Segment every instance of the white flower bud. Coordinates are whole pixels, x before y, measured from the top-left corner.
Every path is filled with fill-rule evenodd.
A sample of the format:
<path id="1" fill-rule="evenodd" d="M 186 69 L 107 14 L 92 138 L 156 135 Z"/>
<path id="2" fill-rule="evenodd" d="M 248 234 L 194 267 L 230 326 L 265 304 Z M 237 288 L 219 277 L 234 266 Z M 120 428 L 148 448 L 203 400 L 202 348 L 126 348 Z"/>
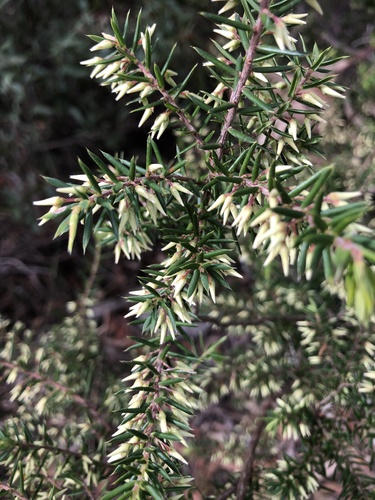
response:
<path id="1" fill-rule="evenodd" d="M 288 127 L 288 131 L 292 136 L 294 140 L 297 140 L 297 123 L 295 119 L 293 118 L 292 118 L 289 123 Z"/>
<path id="2" fill-rule="evenodd" d="M 94 51 L 113 48 L 112 47 L 116 44 L 116 38 L 110 35 L 103 33 L 102 34 L 105 40 L 103 40 L 92 47 L 91 47 L 90 51 Z"/>
<path id="3" fill-rule="evenodd" d="M 338 98 L 345 99 L 345 95 L 343 95 L 338 92 L 334 89 L 333 88 L 326 85 L 322 85 L 319 87 L 323 94 Z M 337 87 L 340 88 L 341 90 L 341 87 Z"/>
<path id="4" fill-rule="evenodd" d="M 145 110 L 138 125 L 138 127 L 141 127 L 153 113 L 154 111 L 154 107 L 150 107 L 146 109 Z"/>
<path id="5" fill-rule="evenodd" d="M 61 206 L 62 202 L 64 201 L 63 198 L 56 196 L 54 196 L 52 197 L 40 200 L 37 200 L 33 202 L 33 205 L 40 206 L 54 206 L 56 207 Z"/>
<path id="6" fill-rule="evenodd" d="M 81 65 L 90 66 L 94 66 L 98 65 L 98 63 L 105 61 L 103 58 L 97 56 L 86 60 L 80 62 Z"/>
<path id="7" fill-rule="evenodd" d="M 307 22 L 302 19 L 308 15 L 307 13 L 299 14 L 294 14 L 292 13 L 281 18 L 281 19 L 285 24 L 302 25 L 307 24 L 305 23 Z"/>
<path id="8" fill-rule="evenodd" d="M 210 211 L 214 209 L 223 204 L 226 198 L 227 197 L 223 194 L 221 194 L 217 199 L 208 209 L 208 211 Z"/>
<path id="9" fill-rule="evenodd" d="M 173 184 L 176 189 L 181 192 L 191 195 L 193 195 L 193 193 L 189 190 L 183 186 L 177 183 L 175 183 Z"/>
<path id="10" fill-rule="evenodd" d="M 312 92 L 308 92 L 310 93 L 305 93 L 301 95 L 301 96 L 303 100 L 312 104 L 320 108 L 323 108 L 326 103 L 321 99 L 314 93 Z"/>

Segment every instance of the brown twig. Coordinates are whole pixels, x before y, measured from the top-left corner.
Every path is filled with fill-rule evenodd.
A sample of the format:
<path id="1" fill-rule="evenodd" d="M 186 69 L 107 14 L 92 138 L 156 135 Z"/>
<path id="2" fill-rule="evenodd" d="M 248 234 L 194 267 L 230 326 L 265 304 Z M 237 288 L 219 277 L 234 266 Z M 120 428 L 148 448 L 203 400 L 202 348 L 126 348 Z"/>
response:
<path id="1" fill-rule="evenodd" d="M 263 28 L 263 24 L 261 16 L 264 10 L 268 9 L 271 0 L 261 0 L 259 14 L 257 19 L 254 25 L 252 37 L 251 38 L 249 47 L 246 52 L 244 65 L 239 78 L 237 85 L 233 90 L 229 102 L 234 106 L 229 109 L 226 115 L 222 129 L 218 141 L 220 148 L 216 151 L 220 160 L 224 153 L 224 148 L 229 131 L 229 129 L 235 118 L 243 89 L 251 73 L 256 53 L 260 40 Z"/>
<path id="2" fill-rule="evenodd" d="M 218 497 L 217 496 L 217 500 L 226 500 L 236 491 L 237 485 L 234 485 L 223 493 Z"/>
<path id="3" fill-rule="evenodd" d="M 36 372 L 32 372 L 28 370 L 22 368 L 18 365 L 4 360 L 0 360 L 0 365 L 12 370 L 16 370 L 26 376 L 50 386 L 65 394 L 69 394 L 76 403 L 82 407 L 86 408 L 91 415 L 93 417 L 102 424 L 107 431 L 113 430 L 106 420 L 99 414 L 97 410 L 90 405 L 85 399 L 78 395 L 74 393 L 68 388 L 63 385 L 48 378 Z"/>
<path id="4" fill-rule="evenodd" d="M 94 256 L 90 268 L 90 273 L 85 286 L 83 294 L 79 301 L 80 303 L 80 315 L 83 321 L 86 315 L 87 302 L 93 289 L 96 277 L 99 269 L 101 254 L 101 245 L 95 245 L 94 250 Z"/>
<path id="5" fill-rule="evenodd" d="M 25 496 L 13 488 L 3 483 L 0 483 L 0 491 L 7 491 L 11 493 L 13 496 L 22 500 L 28 500 Z"/>
<path id="6" fill-rule="evenodd" d="M 354 384 L 353 383 L 349 383 L 343 382 L 344 383 L 340 383 L 338 387 L 334 390 L 329 393 L 324 399 L 319 402 L 318 407 L 321 408 L 327 404 L 328 402 L 339 394 L 343 388 L 349 388 L 349 387 L 353 388 Z"/>
<path id="7" fill-rule="evenodd" d="M 167 103 L 174 108 L 174 111 L 190 133 L 191 133 L 199 146 L 201 146 L 205 143 L 199 133 L 181 107 L 177 102 L 165 89 L 160 87 L 156 78 L 146 66 L 137 60 L 136 63 L 137 66 L 144 75 L 151 81 L 151 85 L 156 89 L 157 89 Z"/>
<path id="8" fill-rule="evenodd" d="M 74 457 L 80 460 L 86 455 L 79 452 L 68 449 L 50 445 L 43 444 L 41 445 L 33 443 L 25 442 L 17 442 L 16 446 L 20 449 L 28 451 L 29 449 L 36 450 L 44 450 L 48 452 Z M 88 457 L 93 465 L 108 468 L 114 468 L 114 466 L 107 462 L 102 462 Z"/>
<path id="9" fill-rule="evenodd" d="M 238 320 L 234 318 L 228 321 L 222 321 L 220 317 L 219 318 L 215 318 L 208 315 L 199 315 L 200 321 L 205 322 L 209 322 L 218 326 L 225 328 L 232 326 L 245 326 L 260 325 L 266 323 L 282 322 L 289 323 L 297 323 L 295 322 L 306 320 L 306 314 L 291 314 L 289 315 L 272 315 L 261 317 L 253 317 L 246 319 L 242 319 Z"/>
<path id="10" fill-rule="evenodd" d="M 243 469 L 236 487 L 236 500 L 245 500 L 250 484 L 251 486 L 253 473 L 255 458 L 255 453 L 266 424 L 264 418 L 267 412 L 274 402 L 271 400 L 267 400 L 262 406 L 262 412 L 260 416 L 255 429 L 252 435 L 250 444 L 245 458 L 244 465 Z"/>
<path id="11" fill-rule="evenodd" d="M 235 484 L 222 493 L 216 500 L 226 500 L 235 493 L 236 495 L 236 500 L 245 500 L 250 485 L 251 485 L 254 466 L 255 458 L 255 453 L 257 448 L 266 424 L 264 418 L 267 412 L 273 406 L 273 399 L 268 399 L 262 406 L 262 411 L 258 418 L 259 419 L 252 435 L 250 443 L 244 462 L 244 466 L 237 484 Z"/>

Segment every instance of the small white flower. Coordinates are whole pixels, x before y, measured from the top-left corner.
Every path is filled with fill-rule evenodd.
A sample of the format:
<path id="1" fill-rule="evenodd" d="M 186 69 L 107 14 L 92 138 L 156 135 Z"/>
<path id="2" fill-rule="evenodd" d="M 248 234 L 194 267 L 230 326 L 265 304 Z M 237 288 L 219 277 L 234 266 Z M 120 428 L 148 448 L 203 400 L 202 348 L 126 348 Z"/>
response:
<path id="1" fill-rule="evenodd" d="M 304 120 L 304 123 L 307 134 L 310 139 L 311 139 L 312 134 L 311 131 L 311 120 L 306 116 Z"/>
<path id="2" fill-rule="evenodd" d="M 240 211 L 238 215 L 232 224 L 232 227 L 237 226 L 237 235 L 239 235 L 242 231 L 245 237 L 250 226 L 252 225 L 250 223 L 250 218 L 253 212 L 251 205 L 245 205 Z"/>
<path id="3" fill-rule="evenodd" d="M 179 73 L 177 73 L 169 69 L 165 71 L 164 76 L 165 80 L 172 86 L 175 86 L 176 84 L 172 77 L 177 75 Z"/>
<path id="4" fill-rule="evenodd" d="M 299 150 L 296 145 L 293 139 L 289 137 L 284 137 L 284 141 L 293 149 L 298 153 L 299 153 Z"/>
<path id="5" fill-rule="evenodd" d="M 156 26 L 155 22 L 151 27 L 149 26 L 147 26 L 146 31 L 149 35 L 150 41 L 151 39 L 156 27 Z M 142 31 L 141 36 L 141 42 L 144 52 L 146 52 L 146 36 Z"/>
<path id="6" fill-rule="evenodd" d="M 273 213 L 270 209 L 266 209 L 251 222 L 250 227 L 254 227 L 270 219 L 270 218 L 273 214 Z"/>
<path id="7" fill-rule="evenodd" d="M 171 285 L 174 287 L 174 297 L 178 296 L 181 291 L 184 287 L 187 281 L 187 277 L 189 273 L 189 271 L 180 271 L 176 276 L 173 281 Z"/>
<path id="8" fill-rule="evenodd" d="M 286 24 L 300 25 L 307 24 L 305 23 L 307 22 L 302 19 L 308 15 L 307 13 L 299 14 L 294 14 L 292 13 L 281 18 L 282 21 Z"/>
<path id="9" fill-rule="evenodd" d="M 325 101 L 324 101 L 315 94 L 315 93 L 312 92 L 302 93 L 301 97 L 303 100 L 320 108 L 322 108 L 326 105 Z"/>
<path id="10" fill-rule="evenodd" d="M 138 92 L 140 92 L 145 89 L 148 85 L 146 82 L 141 82 L 137 84 L 135 84 L 129 91 L 128 89 L 128 94 Z"/>
<path id="11" fill-rule="evenodd" d="M 169 123 L 169 112 L 164 112 L 159 115 L 156 119 L 154 123 L 151 128 L 151 138 L 152 136 L 152 139 L 157 131 L 157 139 L 159 139 L 166 129 Z"/>
<path id="12" fill-rule="evenodd" d="M 210 211 L 218 207 L 223 204 L 226 198 L 224 194 L 221 194 L 215 201 L 208 209 L 208 211 Z"/>
<path id="13" fill-rule="evenodd" d="M 164 168 L 162 164 L 158 163 L 153 163 L 149 165 L 148 164 L 147 170 L 152 173 L 153 173 Z"/>
<path id="14" fill-rule="evenodd" d="M 322 85 L 319 87 L 323 94 L 338 98 L 345 99 L 345 95 L 340 94 L 338 91 L 333 88 L 326 85 Z M 345 90 L 340 87 L 338 87 L 336 88 L 343 91 Z"/>
<path id="15" fill-rule="evenodd" d="M 216 289 L 214 280 L 209 276 L 208 275 L 209 287 L 209 291 L 212 299 L 215 304 L 216 302 Z"/>
<path id="16" fill-rule="evenodd" d="M 150 107 L 146 108 L 142 116 L 140 121 L 139 122 L 138 127 L 141 127 L 153 113 L 154 111 L 154 107 Z"/>
<path id="17" fill-rule="evenodd" d="M 144 187 L 140 185 L 136 185 L 135 188 L 135 190 L 139 196 L 143 196 L 142 197 L 148 200 L 150 196 L 150 194 Z"/>
<path id="18" fill-rule="evenodd" d="M 121 99 L 123 96 L 127 94 L 134 84 L 133 82 L 125 82 L 125 83 L 117 85 L 113 88 L 112 92 L 117 94 L 116 99 L 117 100 Z"/>
<path id="19" fill-rule="evenodd" d="M 293 118 L 292 118 L 289 123 L 288 127 L 288 131 L 292 136 L 294 140 L 297 140 L 297 123 L 295 119 Z"/>
<path id="20" fill-rule="evenodd" d="M 174 187 L 179 191 L 183 193 L 185 193 L 189 195 L 193 195 L 193 193 L 189 190 L 180 184 L 178 183 L 174 183 Z"/>
<path id="21" fill-rule="evenodd" d="M 94 57 L 80 62 L 81 65 L 90 66 L 95 66 L 99 63 L 103 61 L 104 61 L 104 59 L 100 57 L 96 56 Z"/>
<path id="22" fill-rule="evenodd" d="M 91 47 L 90 51 L 94 51 L 112 48 L 116 43 L 116 38 L 110 35 L 103 33 L 102 34 L 105 40 L 103 40 L 92 47 Z"/>
<path id="23" fill-rule="evenodd" d="M 33 202 L 33 205 L 40 206 L 61 206 L 62 202 L 63 202 L 63 198 L 56 196 L 54 196 L 52 197 L 40 200 L 37 200 Z"/>

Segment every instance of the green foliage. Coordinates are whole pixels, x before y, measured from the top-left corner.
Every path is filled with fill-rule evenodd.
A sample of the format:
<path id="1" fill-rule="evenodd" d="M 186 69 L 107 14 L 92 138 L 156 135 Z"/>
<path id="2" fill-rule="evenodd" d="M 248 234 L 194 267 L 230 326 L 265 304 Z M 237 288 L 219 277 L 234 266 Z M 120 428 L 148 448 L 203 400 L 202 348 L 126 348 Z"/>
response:
<path id="1" fill-rule="evenodd" d="M 79 495 L 83 498 L 90 498 L 89 493 L 93 495 L 105 490 L 111 469 L 106 460 L 108 433 L 119 423 L 116 412 L 127 400 L 122 394 L 114 396 L 119 387 L 116 379 L 104 364 L 96 331 L 96 323 L 90 317 L 89 308 L 86 317 L 77 309 L 76 304 L 70 304 L 70 313 L 64 321 L 39 337 L 19 324 L 11 328 L 7 322 L 2 321 L 1 331 L 5 344 L 2 350 L 0 363 L 3 369 L 3 376 L 10 387 L 10 401 L 14 401 L 13 415 L 2 426 L 0 442 L 1 463 L 5 466 L 6 473 L 2 477 L 10 488 L 28 498 L 59 498 L 65 495 Z M 2 482 L 0 489 L 7 491 Z"/>
<path id="2" fill-rule="evenodd" d="M 112 438 L 108 462 L 114 465 L 114 485 L 102 498 L 184 498 L 191 482 L 184 457 L 194 408 L 230 392 L 239 405 L 250 399 L 260 406 L 259 418 L 249 426 L 243 421 L 232 435 L 226 454 L 243 449 L 238 472 L 220 493 L 240 500 L 251 494 L 257 497 L 304 498 L 318 490 L 327 474 L 326 465 L 334 462 L 343 496 L 365 497 L 373 492 L 368 468 L 373 458 L 372 433 L 374 332 L 371 324 L 375 297 L 375 249 L 372 231 L 361 223 L 369 208 L 360 191 L 333 191 L 330 182 L 333 166 L 314 166 L 314 158 L 321 156 L 319 127 L 328 98 L 344 98 L 344 89 L 334 83 L 328 69 L 337 59 L 330 49 L 309 48 L 289 35 L 290 26 L 305 24 L 305 15 L 293 11 L 299 1 L 228 1 L 218 14 L 207 13 L 203 15 L 215 24 L 213 45 L 195 49 L 214 84 L 209 88 L 193 93 L 188 84 L 195 67 L 181 79 L 173 68 L 174 46 L 162 61 L 155 48 L 156 26 L 143 26 L 141 12 L 132 28 L 129 15 L 121 26 L 113 10 L 111 20 L 112 34 L 93 35 L 95 57 L 82 62 L 119 100 L 124 99 L 140 116 L 139 127 L 149 124 L 144 163 L 132 158 L 88 152 L 90 159 L 78 162 L 83 173 L 72 177 L 72 183 L 46 177 L 58 195 L 35 203 L 52 207 L 40 218 L 42 223 L 62 217 L 55 236 L 69 233 L 68 249 L 71 253 L 81 223 L 84 252 L 93 235 L 98 245 L 113 247 L 115 260 L 141 258 L 143 252 L 160 245 L 165 259 L 146 268 L 139 279 L 141 288 L 131 293 L 129 317 L 134 316 L 144 335 L 139 339 L 131 373 L 124 381 L 132 381 L 130 402 L 121 408 L 122 420 Z M 166 161 L 157 144 L 167 129 L 175 139 L 175 158 Z M 205 323 L 219 327 L 219 345 L 211 345 L 203 333 Z M 254 468 L 257 445 L 263 440 L 268 442 L 266 457 L 259 457 L 260 468 Z M 252 269 L 258 270 L 255 285 L 238 283 L 240 278 Z M 282 456 L 281 441 L 293 441 L 293 456 Z M 219 355 L 220 343 L 232 343 L 223 356 Z M 194 340 L 197 330 L 202 342 L 198 349 Z M 317 0 L 307 2 L 320 13 Z M 251 445 L 245 441 L 252 434 Z"/>

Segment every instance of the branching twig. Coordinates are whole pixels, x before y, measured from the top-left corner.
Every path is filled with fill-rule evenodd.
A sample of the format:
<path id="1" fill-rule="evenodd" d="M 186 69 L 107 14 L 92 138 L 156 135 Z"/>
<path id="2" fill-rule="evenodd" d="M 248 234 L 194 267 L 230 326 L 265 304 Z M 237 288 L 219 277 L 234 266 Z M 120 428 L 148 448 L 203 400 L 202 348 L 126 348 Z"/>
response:
<path id="1" fill-rule="evenodd" d="M 253 317 L 245 319 L 238 319 L 234 318 L 228 321 L 222 321 L 220 317 L 218 318 L 212 317 L 208 315 L 199 315 L 200 321 L 205 322 L 209 322 L 218 326 L 225 328 L 232 326 L 243 326 L 260 325 L 266 323 L 282 322 L 287 323 L 297 323 L 295 322 L 306 320 L 306 314 L 291 314 L 289 315 L 272 315 L 260 317 Z"/>
<path id="2" fill-rule="evenodd" d="M 336 389 L 332 391 L 322 400 L 320 402 L 318 405 L 319 408 L 321 408 L 327 404 L 330 400 L 337 396 L 342 389 L 348 387 L 354 387 L 354 385 L 353 383 L 349 383 L 343 382 L 344 383 L 340 383 L 338 387 Z"/>
<path id="3" fill-rule="evenodd" d="M 68 388 L 63 385 L 40 374 L 41 373 L 34 372 L 24 369 L 18 365 L 4 360 L 0 360 L 0 365 L 12 370 L 16 370 L 26 376 L 50 386 L 56 389 L 60 392 L 70 395 L 75 402 L 79 405 L 87 409 L 90 414 L 98 421 L 102 424 L 107 431 L 113 430 L 106 420 L 101 416 L 99 412 L 88 403 L 85 399 L 78 395 L 74 393 Z"/>
<path id="4" fill-rule="evenodd" d="M 264 418 L 267 412 L 273 406 L 273 400 L 269 399 L 262 406 L 262 410 L 259 419 L 252 435 L 250 443 L 244 462 L 244 466 L 239 479 L 237 483 L 228 489 L 219 496 L 216 500 L 226 500 L 235 493 L 236 495 L 236 500 L 245 500 L 248 489 L 251 484 L 255 458 L 255 453 L 266 424 Z"/>
<path id="5" fill-rule="evenodd" d="M 255 429 L 252 436 L 251 440 L 244 463 L 244 466 L 237 485 L 236 492 L 236 500 L 245 500 L 248 489 L 251 484 L 252 480 L 253 470 L 255 458 L 255 453 L 264 429 L 266 424 L 264 418 L 269 408 L 271 408 L 273 401 L 269 400 L 262 405 L 262 412 L 260 416 Z"/>
<path id="6" fill-rule="evenodd" d="M 28 500 L 25 496 L 13 488 L 3 483 L 0 483 L 0 491 L 7 491 L 11 493 L 16 498 L 17 498 L 21 500 Z"/>
<path id="7" fill-rule="evenodd" d="M 202 138 L 199 133 L 185 113 L 181 107 L 171 95 L 164 89 L 160 87 L 157 80 L 153 74 L 138 60 L 136 63 L 138 67 L 146 77 L 150 80 L 153 87 L 157 89 L 167 103 L 174 108 L 174 111 L 178 116 L 180 120 L 185 126 L 188 131 L 192 134 L 196 141 L 199 146 L 202 146 L 204 142 Z"/>
<path id="8" fill-rule="evenodd" d="M 95 245 L 94 250 L 94 254 L 92 262 L 90 268 L 90 273 L 87 280 L 84 290 L 83 294 L 79 300 L 79 309 L 82 326 L 84 326 L 86 317 L 86 313 L 87 303 L 93 288 L 97 274 L 99 269 L 101 254 L 101 245 Z"/>
<path id="9" fill-rule="evenodd" d="M 27 442 L 16 442 L 16 444 L 20 449 L 25 450 L 31 449 L 36 450 L 45 450 L 49 452 L 74 457 L 80 460 L 86 455 L 79 452 L 68 449 L 50 445 L 44 444 L 38 444 Z M 94 459 L 90 457 L 87 457 L 90 459 L 91 463 L 97 466 L 113 468 L 114 466 L 107 462 L 102 462 Z"/>
<path id="10" fill-rule="evenodd" d="M 263 23 L 261 17 L 262 12 L 267 9 L 270 3 L 270 0 L 261 0 L 259 14 L 253 29 L 253 33 L 251 38 L 249 47 L 246 52 L 244 64 L 236 87 L 234 88 L 229 102 L 234 106 L 228 110 L 218 141 L 220 147 L 217 152 L 219 159 L 224 155 L 224 148 L 229 131 L 229 129 L 235 118 L 243 89 L 251 73 L 256 53 L 260 40 L 263 28 Z"/>
<path id="11" fill-rule="evenodd" d="M 216 500 L 227 500 L 231 495 L 235 493 L 237 486 L 238 485 L 235 485 L 228 489 L 218 497 L 217 498 Z"/>

